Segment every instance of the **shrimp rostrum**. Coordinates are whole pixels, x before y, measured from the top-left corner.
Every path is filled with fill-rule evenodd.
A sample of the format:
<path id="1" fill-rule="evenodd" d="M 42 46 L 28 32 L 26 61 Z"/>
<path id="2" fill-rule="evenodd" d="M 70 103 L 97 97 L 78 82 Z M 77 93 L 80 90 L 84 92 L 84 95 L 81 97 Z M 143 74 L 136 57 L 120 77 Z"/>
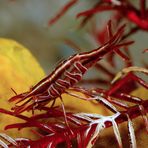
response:
<path id="1" fill-rule="evenodd" d="M 16 101 L 16 105 L 13 109 L 15 113 L 19 113 L 24 111 L 27 110 L 32 110 L 38 107 L 39 108 L 44 106 L 50 102 L 55 100 L 56 98 L 61 97 L 62 94 L 65 93 L 68 88 L 72 87 L 76 84 L 81 80 L 83 75 L 88 71 L 88 69 L 94 65 L 106 55 L 112 52 L 120 53 L 121 51 L 120 52 L 116 52 L 121 47 L 129 45 L 134 42 L 130 41 L 122 42 L 122 37 L 124 32 L 125 24 L 118 29 L 116 33 L 114 33 L 106 43 L 100 47 L 96 49 L 92 50 L 88 52 L 79 53 L 69 57 L 68 59 L 62 62 L 57 66 L 53 72 L 39 82 L 34 86 L 27 92 L 19 94 L 9 99 L 10 102 L 15 101 Z"/>

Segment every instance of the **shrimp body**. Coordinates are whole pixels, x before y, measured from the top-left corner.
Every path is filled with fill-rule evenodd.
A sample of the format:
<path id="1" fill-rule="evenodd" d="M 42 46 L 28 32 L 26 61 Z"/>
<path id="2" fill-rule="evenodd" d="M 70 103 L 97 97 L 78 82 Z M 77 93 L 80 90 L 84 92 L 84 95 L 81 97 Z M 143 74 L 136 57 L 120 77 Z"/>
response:
<path id="1" fill-rule="evenodd" d="M 101 60 L 103 56 L 110 52 L 114 51 L 115 49 L 120 47 L 120 40 L 124 30 L 124 26 L 122 26 L 108 42 L 99 48 L 95 49 L 91 51 L 73 55 L 66 60 L 60 63 L 52 73 L 43 79 L 33 87 L 27 92 L 20 94 L 17 95 L 9 99 L 10 102 L 15 101 L 18 103 L 28 98 L 31 98 L 25 102 L 21 105 L 13 109 L 17 112 L 21 112 L 25 110 L 26 110 L 26 106 L 29 102 L 33 101 L 33 103 L 27 106 L 28 109 L 32 108 L 36 105 L 34 104 L 37 103 L 41 106 L 43 102 L 49 102 L 61 96 L 61 94 L 65 92 L 66 90 L 67 89 L 73 86 L 81 80 L 83 76 L 87 71 L 87 70 L 95 64 L 100 60 Z M 121 44 L 122 47 L 125 43 Z"/>

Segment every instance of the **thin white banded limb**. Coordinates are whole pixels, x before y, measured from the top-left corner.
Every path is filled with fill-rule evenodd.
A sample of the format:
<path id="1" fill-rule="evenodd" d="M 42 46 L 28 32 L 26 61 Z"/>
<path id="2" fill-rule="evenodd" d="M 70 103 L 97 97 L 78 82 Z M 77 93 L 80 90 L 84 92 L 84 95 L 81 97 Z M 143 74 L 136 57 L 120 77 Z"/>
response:
<path id="1" fill-rule="evenodd" d="M 75 81 L 76 84 L 78 81 L 77 79 L 73 77 L 73 76 L 70 72 L 66 71 L 65 73 L 65 77 L 66 76 L 71 80 Z"/>
<path id="2" fill-rule="evenodd" d="M 82 74 L 80 73 L 73 73 L 66 71 L 66 72 L 69 76 L 77 78 L 75 77 L 77 77 L 81 78 L 82 76 Z"/>
<path id="3" fill-rule="evenodd" d="M 82 67 L 80 68 L 83 68 L 86 72 L 87 70 L 87 68 L 81 64 L 81 63 L 77 61 L 77 62 L 74 63 L 75 68 L 80 72 L 83 73 L 83 71 L 75 64 L 80 64 L 78 65 Z"/>
<path id="4" fill-rule="evenodd" d="M 64 103 L 61 96 L 60 97 L 61 103 L 64 116 L 65 122 L 71 133 L 72 134 L 74 134 L 70 127 L 68 123 L 66 112 L 65 108 Z"/>
<path id="5" fill-rule="evenodd" d="M 67 88 L 66 85 L 70 86 L 70 82 L 67 81 L 62 79 L 58 79 L 55 83 L 56 84 L 59 86 L 64 88 L 65 90 Z M 61 84 L 60 83 L 61 80 L 61 83 L 65 83 L 65 86 Z"/>
<path id="6" fill-rule="evenodd" d="M 66 87 L 65 86 L 60 84 L 59 82 L 55 82 L 56 85 L 61 88 L 66 89 Z"/>
<path id="7" fill-rule="evenodd" d="M 38 97 L 45 100 L 49 98 L 54 98 L 56 96 L 51 95 L 50 88 L 50 87 L 46 90 L 48 91 L 48 95 L 47 95 L 42 96 L 44 95 L 40 96 Z M 36 101 L 39 102 L 40 102 L 40 101 Z M 40 100 L 42 101 L 44 100 Z"/>
<path id="8" fill-rule="evenodd" d="M 50 91 L 52 89 L 59 97 L 61 95 L 58 91 L 54 86 L 55 85 L 51 85 L 50 87 Z"/>

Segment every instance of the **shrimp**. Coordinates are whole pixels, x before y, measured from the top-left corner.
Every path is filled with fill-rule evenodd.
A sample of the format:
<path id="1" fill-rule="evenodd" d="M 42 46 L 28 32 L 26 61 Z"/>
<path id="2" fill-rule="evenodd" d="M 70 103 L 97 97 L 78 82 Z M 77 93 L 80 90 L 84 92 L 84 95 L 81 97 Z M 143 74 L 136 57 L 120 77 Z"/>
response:
<path id="1" fill-rule="evenodd" d="M 65 93 L 68 88 L 72 87 L 79 82 L 87 71 L 107 54 L 114 51 L 119 50 L 120 47 L 124 46 L 129 45 L 134 42 L 131 41 L 122 43 L 121 44 L 122 36 L 124 31 L 125 25 L 122 25 L 117 31 L 109 40 L 109 41 L 100 47 L 91 51 L 81 53 L 71 56 L 66 60 L 62 62 L 57 66 L 53 72 L 39 82 L 34 86 L 27 92 L 16 95 L 9 99 L 9 102 L 17 101 L 16 105 L 21 102 L 24 101 L 21 105 L 13 107 L 14 112 L 19 113 L 24 112 L 22 111 L 33 109 L 35 108 L 44 106 L 50 102 L 56 100 L 56 98 L 61 97 L 62 94 Z M 29 103 L 32 102 L 34 103 Z"/>

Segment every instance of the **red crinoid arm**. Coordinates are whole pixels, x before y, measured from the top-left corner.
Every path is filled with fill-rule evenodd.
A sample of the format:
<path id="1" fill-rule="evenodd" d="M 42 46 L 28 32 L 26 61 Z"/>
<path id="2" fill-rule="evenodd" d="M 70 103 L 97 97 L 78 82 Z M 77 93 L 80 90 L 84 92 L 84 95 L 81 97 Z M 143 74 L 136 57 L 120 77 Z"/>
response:
<path id="1" fill-rule="evenodd" d="M 127 42 L 126 42 L 119 44 L 116 46 L 118 48 L 115 48 L 114 52 L 122 58 L 123 60 L 128 61 L 130 60 L 124 53 L 119 50 L 120 47 L 125 46 L 125 47 L 129 45 L 134 43 L 134 41 L 129 41 Z"/>
<path id="2" fill-rule="evenodd" d="M 128 58 L 130 57 L 128 57 L 124 54 L 117 48 L 116 47 L 115 51 L 117 54 L 118 55 L 124 60 L 127 61 L 131 60 Z"/>
<path id="3" fill-rule="evenodd" d="M 138 18 L 140 17 L 136 15 L 138 14 L 131 12 L 129 12 L 128 15 L 128 19 L 133 22 L 142 29 L 147 31 L 148 29 L 148 21 L 147 20 L 143 20 L 140 18 Z"/>
<path id="4" fill-rule="evenodd" d="M 131 79 L 135 80 L 137 82 L 147 89 L 148 89 L 148 83 L 144 81 L 144 80 L 140 78 L 135 75 L 131 75 Z"/>
<path id="5" fill-rule="evenodd" d="M 44 126 L 43 124 L 35 120 L 30 120 L 32 119 L 23 115 L 17 115 L 12 112 L 8 111 L 4 109 L 0 108 L 0 112 L 8 115 L 14 116 L 26 121 L 27 122 L 33 126 L 39 127 L 40 128 L 44 130 L 49 132 L 49 133 L 53 132 L 54 134 L 55 130 L 54 128 L 49 126 L 49 127 Z M 16 126 L 15 126 L 12 128 L 16 128 Z"/>
<path id="6" fill-rule="evenodd" d="M 110 96 L 111 95 L 115 93 L 116 93 L 122 89 L 120 88 L 124 89 L 123 88 L 127 89 L 123 91 L 126 93 L 128 92 L 128 94 L 130 90 L 130 92 L 134 90 L 133 89 L 135 90 L 136 86 L 132 83 L 133 84 L 132 89 L 128 90 L 130 89 L 127 87 L 131 81 L 129 78 L 132 76 L 130 75 L 134 75 L 132 73 L 128 73 L 127 75 L 113 85 L 110 89 L 107 94 Z"/>
<path id="7" fill-rule="evenodd" d="M 61 10 L 61 12 L 60 10 L 56 16 L 49 20 L 48 24 L 49 26 L 53 25 L 56 21 L 68 11 L 78 0 L 70 0 Z"/>
<path id="8" fill-rule="evenodd" d="M 141 17 L 142 18 L 144 19 L 146 15 L 146 0 L 140 0 L 140 5 Z"/>
<path id="9" fill-rule="evenodd" d="M 133 65 L 133 61 L 131 60 L 132 58 L 129 50 L 128 49 L 127 45 L 125 48 L 124 46 L 124 50 L 130 60 L 124 62 L 125 67 L 131 67 Z"/>
<path id="10" fill-rule="evenodd" d="M 114 93 L 112 96 L 121 100 L 122 100 L 133 103 L 137 104 L 141 104 L 143 100 L 140 98 L 136 96 L 131 95 L 124 93 Z"/>
<path id="11" fill-rule="evenodd" d="M 92 13 L 91 15 L 87 15 L 86 18 L 85 16 L 81 23 L 80 27 L 82 27 L 86 24 L 88 20 L 90 20 L 93 15 Z M 99 2 L 95 4 L 93 8 L 95 9 L 96 8 L 101 4 L 101 1 L 99 1 Z"/>
<path id="12" fill-rule="evenodd" d="M 77 17 L 84 16 L 89 16 L 94 14 L 98 12 L 107 11 L 112 10 L 116 10 L 116 7 L 110 6 L 98 6 L 97 8 L 93 8 L 91 9 L 77 14 Z"/>

